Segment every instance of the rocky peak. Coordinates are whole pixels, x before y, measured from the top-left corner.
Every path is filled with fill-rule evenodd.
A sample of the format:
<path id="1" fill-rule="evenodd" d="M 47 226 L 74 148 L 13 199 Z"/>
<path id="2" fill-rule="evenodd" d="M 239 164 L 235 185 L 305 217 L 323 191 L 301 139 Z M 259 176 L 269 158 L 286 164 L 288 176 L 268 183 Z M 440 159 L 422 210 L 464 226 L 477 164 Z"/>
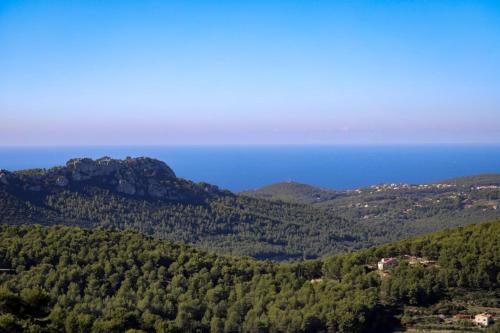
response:
<path id="1" fill-rule="evenodd" d="M 109 176 L 118 173 L 124 175 L 134 175 L 140 177 L 156 177 L 170 179 L 176 178 L 176 176 L 172 169 L 163 162 L 162 161 L 146 157 L 140 157 L 136 158 L 128 157 L 123 160 L 113 159 L 109 157 L 103 157 L 96 160 L 93 160 L 89 158 L 77 158 L 69 160 L 66 164 L 66 167 L 74 180 L 87 180 L 97 176 Z"/>
<path id="2" fill-rule="evenodd" d="M 207 184 L 197 184 L 178 178 L 170 167 L 162 161 L 147 157 L 127 158 L 122 160 L 103 157 L 95 160 L 88 158 L 76 158 L 68 160 L 65 167 L 55 167 L 50 169 L 28 170 L 12 172 L 0 170 L 0 186 L 5 186 L 12 191 L 32 192 L 50 192 L 65 189 L 76 191 L 91 186 L 109 189 L 109 190 L 127 195 L 179 201 L 203 198 L 218 194 L 220 190 L 215 186 Z"/>

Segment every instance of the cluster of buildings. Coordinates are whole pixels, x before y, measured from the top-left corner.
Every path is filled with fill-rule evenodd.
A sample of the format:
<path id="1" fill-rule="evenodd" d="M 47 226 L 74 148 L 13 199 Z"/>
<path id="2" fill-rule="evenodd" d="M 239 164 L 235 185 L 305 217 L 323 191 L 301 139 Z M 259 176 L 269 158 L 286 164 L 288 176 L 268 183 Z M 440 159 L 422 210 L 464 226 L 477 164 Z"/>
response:
<path id="1" fill-rule="evenodd" d="M 416 184 L 398 183 L 393 183 L 389 184 L 385 184 L 373 185 L 369 187 L 370 193 L 387 191 L 394 190 L 431 190 L 435 189 L 442 190 L 457 188 L 457 185 L 453 184 L 444 184 L 440 183 L 432 184 L 422 184 L 414 185 Z M 479 185 L 470 187 L 471 190 L 491 190 L 500 189 L 500 185 Z M 359 194 L 363 193 L 363 189 L 356 189 L 351 191 Z"/>
<path id="2" fill-rule="evenodd" d="M 476 190 L 493 189 L 500 189 L 500 186 L 498 185 L 484 185 L 482 186 L 476 186 L 472 188 Z"/>
<path id="3" fill-rule="evenodd" d="M 417 264 L 426 266 L 429 265 L 435 265 L 437 261 L 427 259 L 425 258 L 414 256 L 405 255 L 404 257 L 403 255 L 404 260 L 408 262 L 411 265 L 417 265 Z M 377 263 L 377 267 L 379 271 L 387 271 L 392 269 L 398 262 L 398 258 L 393 257 L 389 257 L 387 258 L 383 258 Z"/>
<path id="4" fill-rule="evenodd" d="M 394 183 L 389 184 L 383 184 L 373 185 L 366 188 L 361 188 L 349 190 L 346 191 L 352 193 L 361 194 L 365 192 L 369 192 L 370 194 L 380 192 L 398 190 L 448 190 L 460 188 L 455 184 L 445 184 L 441 183 L 429 184 L 420 184 Z M 500 189 L 500 185 L 479 185 L 475 186 L 471 186 L 470 190 L 496 190 Z M 464 190 L 464 187 L 460 187 Z"/>
<path id="5" fill-rule="evenodd" d="M 457 186 L 453 184 L 422 184 L 416 185 L 403 183 L 399 184 L 394 183 L 390 184 L 383 184 L 370 186 L 370 188 L 376 192 L 386 191 L 391 190 L 404 190 L 402 189 L 411 190 L 417 190 L 440 189 L 445 189 L 454 188 Z"/>

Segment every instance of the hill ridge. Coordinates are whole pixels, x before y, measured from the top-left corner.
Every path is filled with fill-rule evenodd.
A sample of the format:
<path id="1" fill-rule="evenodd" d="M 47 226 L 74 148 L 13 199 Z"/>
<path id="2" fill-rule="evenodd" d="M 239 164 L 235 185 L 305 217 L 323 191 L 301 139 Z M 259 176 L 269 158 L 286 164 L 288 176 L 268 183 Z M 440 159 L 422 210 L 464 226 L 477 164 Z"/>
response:
<path id="1" fill-rule="evenodd" d="M 79 190 L 83 185 L 92 184 L 125 195 L 136 196 L 157 199 L 166 199 L 172 201 L 186 201 L 195 197 L 188 192 L 195 192 L 197 196 L 205 198 L 211 194 L 220 194 L 224 193 L 217 186 L 204 183 L 197 184 L 178 178 L 172 169 L 163 161 L 147 157 L 128 157 L 122 160 L 105 156 L 94 160 L 90 158 L 75 158 L 68 160 L 65 166 L 54 167 L 47 169 L 31 169 L 15 171 L 0 170 L 0 186 L 14 192 L 49 192 L 59 189 Z"/>

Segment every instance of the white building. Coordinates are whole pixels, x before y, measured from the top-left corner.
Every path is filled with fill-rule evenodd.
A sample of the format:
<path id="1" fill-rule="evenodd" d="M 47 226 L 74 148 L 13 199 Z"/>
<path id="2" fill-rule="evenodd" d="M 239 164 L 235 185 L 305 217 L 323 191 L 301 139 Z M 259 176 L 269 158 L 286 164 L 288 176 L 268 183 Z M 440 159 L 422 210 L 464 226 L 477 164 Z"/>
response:
<path id="1" fill-rule="evenodd" d="M 477 314 L 474 318 L 473 322 L 478 325 L 485 327 L 486 327 L 493 323 L 493 318 L 491 314 L 483 313 L 479 314 Z"/>
<path id="2" fill-rule="evenodd" d="M 392 268 L 397 262 L 397 260 L 398 259 L 390 257 L 392 258 L 382 258 L 378 263 L 378 270 L 384 271 L 382 270 L 388 270 Z"/>

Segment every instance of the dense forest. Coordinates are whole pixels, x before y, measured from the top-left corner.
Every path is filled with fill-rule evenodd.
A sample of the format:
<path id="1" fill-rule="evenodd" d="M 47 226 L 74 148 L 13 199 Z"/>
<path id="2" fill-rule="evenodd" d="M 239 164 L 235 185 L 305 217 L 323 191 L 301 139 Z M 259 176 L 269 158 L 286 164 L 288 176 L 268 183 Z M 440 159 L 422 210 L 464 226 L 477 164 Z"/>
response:
<path id="1" fill-rule="evenodd" d="M 412 326 L 411 307 L 425 307 L 430 309 L 440 302 L 452 300 L 461 295 L 473 292 L 476 306 L 499 307 L 500 259 L 500 221 L 441 231 L 430 235 L 317 260 L 288 263 L 257 261 L 252 258 L 224 256 L 198 250 L 182 244 L 149 237 L 133 231 L 116 231 L 100 228 L 90 230 L 64 226 L 47 227 L 36 225 L 0 226 L 0 331 L 5 332 L 246 332 L 382 332 Z M 398 263 L 390 271 L 380 272 L 374 266 L 381 257 L 398 257 Z M 411 264 L 407 256 L 426 258 L 426 263 Z"/>
<path id="2" fill-rule="evenodd" d="M 391 189 L 380 191 L 370 188 L 344 192 L 318 189 L 297 185 L 288 194 L 299 193 L 302 201 L 290 202 L 232 193 L 205 183 L 196 183 L 179 178 L 164 162 L 147 158 L 132 158 L 116 160 L 105 157 L 97 160 L 85 159 L 72 159 L 63 167 L 12 172 L 0 171 L 0 223 L 14 224 L 35 223 L 46 225 L 63 224 L 84 227 L 111 227 L 119 229 L 134 229 L 145 234 L 196 245 L 200 248 L 235 255 L 247 255 L 260 259 L 284 260 L 320 257 L 329 254 L 351 251 L 382 243 L 438 230 L 445 227 L 458 226 L 499 217 L 500 209 L 493 209 L 494 203 L 499 201 L 500 189 L 461 189 L 458 194 L 445 189 Z M 482 183 L 489 184 L 496 178 L 478 177 Z M 314 202 L 319 195 L 322 199 Z"/>

